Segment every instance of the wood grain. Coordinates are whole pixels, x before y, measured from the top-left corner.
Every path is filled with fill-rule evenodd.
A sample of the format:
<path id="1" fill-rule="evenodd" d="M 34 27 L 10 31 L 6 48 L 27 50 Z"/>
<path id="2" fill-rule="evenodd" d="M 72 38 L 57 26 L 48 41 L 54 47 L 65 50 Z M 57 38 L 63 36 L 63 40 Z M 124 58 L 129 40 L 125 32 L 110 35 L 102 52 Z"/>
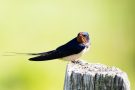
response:
<path id="1" fill-rule="evenodd" d="M 93 64 L 87 63 L 83 61 L 78 61 L 80 62 L 73 63 L 69 63 L 67 66 L 64 85 L 64 90 L 130 90 L 130 84 L 126 73 L 120 70 L 119 68 L 107 66 L 108 65 L 98 64 Z"/>

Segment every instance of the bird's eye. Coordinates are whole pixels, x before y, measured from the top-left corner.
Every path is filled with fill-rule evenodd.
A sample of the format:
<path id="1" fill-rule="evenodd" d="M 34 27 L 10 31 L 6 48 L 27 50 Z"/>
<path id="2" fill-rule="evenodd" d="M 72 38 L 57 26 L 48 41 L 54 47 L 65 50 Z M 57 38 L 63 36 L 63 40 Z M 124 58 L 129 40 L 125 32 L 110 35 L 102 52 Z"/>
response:
<path id="1" fill-rule="evenodd" d="M 86 37 L 86 35 L 82 35 L 85 37 Z"/>

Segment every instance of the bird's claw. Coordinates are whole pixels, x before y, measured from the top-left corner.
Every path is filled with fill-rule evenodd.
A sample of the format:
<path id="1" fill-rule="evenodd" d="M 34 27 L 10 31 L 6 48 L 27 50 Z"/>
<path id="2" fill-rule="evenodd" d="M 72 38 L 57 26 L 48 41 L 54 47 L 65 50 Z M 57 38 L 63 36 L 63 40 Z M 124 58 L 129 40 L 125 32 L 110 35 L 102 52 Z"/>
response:
<path id="1" fill-rule="evenodd" d="M 70 61 L 75 64 L 80 63 L 80 61 L 78 60 L 72 60 L 74 61 Z"/>

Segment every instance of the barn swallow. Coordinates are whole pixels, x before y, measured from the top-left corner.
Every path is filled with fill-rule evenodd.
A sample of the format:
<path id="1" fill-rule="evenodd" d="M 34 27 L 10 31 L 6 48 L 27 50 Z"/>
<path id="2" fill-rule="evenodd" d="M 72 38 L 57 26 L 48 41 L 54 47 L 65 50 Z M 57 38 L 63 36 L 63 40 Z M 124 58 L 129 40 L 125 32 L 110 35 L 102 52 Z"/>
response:
<path id="1" fill-rule="evenodd" d="M 86 32 L 81 32 L 79 33 L 78 33 L 77 37 L 74 38 L 65 44 L 59 47 L 54 50 L 49 51 L 40 53 L 30 54 L 33 55 L 38 55 L 35 57 L 29 58 L 30 61 L 44 61 L 58 59 L 62 59 L 70 61 L 77 61 L 82 55 L 82 53 L 83 55 L 85 51 L 87 51 L 91 44 L 90 41 L 89 34 Z"/>

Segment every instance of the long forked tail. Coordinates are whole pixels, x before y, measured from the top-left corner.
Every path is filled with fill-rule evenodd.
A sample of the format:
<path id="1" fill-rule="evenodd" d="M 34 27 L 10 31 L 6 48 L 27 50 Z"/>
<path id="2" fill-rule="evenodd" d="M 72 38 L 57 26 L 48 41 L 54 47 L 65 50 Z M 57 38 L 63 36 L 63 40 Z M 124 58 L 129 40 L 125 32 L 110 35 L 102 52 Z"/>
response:
<path id="1" fill-rule="evenodd" d="M 57 52 L 57 50 L 53 50 L 51 51 L 40 53 L 38 53 L 38 56 L 30 58 L 28 59 L 31 61 L 42 61 L 53 60 L 59 58 L 60 56 Z"/>
<path id="2" fill-rule="evenodd" d="M 35 57 L 29 58 L 30 61 L 44 61 L 51 60 L 55 59 L 60 58 L 61 54 L 59 54 L 57 50 L 52 50 L 52 51 L 37 53 L 25 53 L 11 52 L 6 52 L 6 54 L 2 56 L 10 56 L 23 55 L 31 55 Z"/>
<path id="3" fill-rule="evenodd" d="M 23 55 L 40 55 L 42 53 L 25 53 L 13 52 L 6 52 L 2 55 L 5 56 L 10 56 Z"/>

